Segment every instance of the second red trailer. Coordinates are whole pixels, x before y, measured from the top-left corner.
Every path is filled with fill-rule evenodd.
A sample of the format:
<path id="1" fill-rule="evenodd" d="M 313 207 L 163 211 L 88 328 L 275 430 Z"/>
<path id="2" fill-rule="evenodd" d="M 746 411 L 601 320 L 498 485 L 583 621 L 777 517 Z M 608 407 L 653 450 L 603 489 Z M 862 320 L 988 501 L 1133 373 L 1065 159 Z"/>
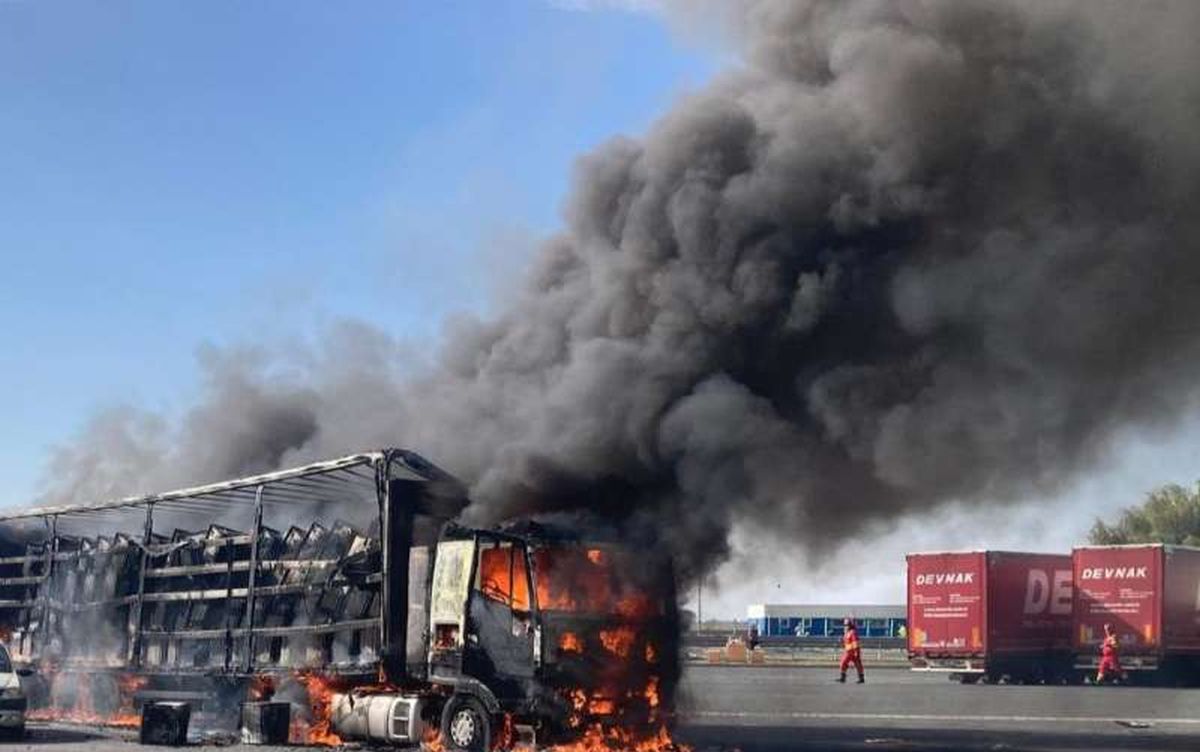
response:
<path id="1" fill-rule="evenodd" d="M 1200 549 L 1162 544 L 1077 547 L 1073 553 L 1075 588 L 1072 637 L 1077 667 L 1095 670 L 1099 659 L 1099 646 L 1104 636 L 1104 624 L 1111 625 L 1117 638 L 1122 666 L 1129 671 L 1148 673 L 1167 668 L 1180 674 L 1179 678 L 1200 679 L 1200 572 Z"/>

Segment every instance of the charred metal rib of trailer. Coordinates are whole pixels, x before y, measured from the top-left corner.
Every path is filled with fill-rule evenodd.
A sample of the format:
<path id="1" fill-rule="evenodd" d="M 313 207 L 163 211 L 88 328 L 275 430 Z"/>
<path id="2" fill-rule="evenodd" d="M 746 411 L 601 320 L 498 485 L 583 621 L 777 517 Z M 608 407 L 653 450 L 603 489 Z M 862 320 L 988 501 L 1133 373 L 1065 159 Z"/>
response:
<path id="1" fill-rule="evenodd" d="M 0 620 L 18 661 L 75 669 L 110 669 L 145 673 L 249 675 L 314 667 L 326 672 L 404 675 L 409 553 L 414 543 L 432 544 L 442 523 L 458 513 L 466 501 L 464 491 L 450 476 L 412 452 L 388 448 L 277 472 L 168 492 L 84 505 L 35 508 L 0 515 L 0 522 L 25 550 L 0 550 Z M 406 576 L 388 577 L 391 568 Z"/>

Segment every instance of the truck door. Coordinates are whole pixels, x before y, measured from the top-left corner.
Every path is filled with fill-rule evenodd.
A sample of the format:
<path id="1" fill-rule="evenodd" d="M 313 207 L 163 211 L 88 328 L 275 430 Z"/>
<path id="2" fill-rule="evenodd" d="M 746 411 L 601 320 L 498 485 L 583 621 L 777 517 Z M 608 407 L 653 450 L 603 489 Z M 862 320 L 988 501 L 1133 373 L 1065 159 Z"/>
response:
<path id="1" fill-rule="evenodd" d="M 525 548 L 521 544 L 480 536 L 475 575 L 469 599 L 467 639 L 464 656 L 464 673 L 483 681 L 500 699 L 522 699 L 526 697 L 535 671 L 535 639 L 529 575 Z"/>
<path id="2" fill-rule="evenodd" d="M 472 567 L 475 544 L 474 540 L 454 540 L 438 543 L 430 591 L 430 642 L 429 665 L 431 676 L 456 676 L 462 670 L 466 608 L 473 571 Z"/>

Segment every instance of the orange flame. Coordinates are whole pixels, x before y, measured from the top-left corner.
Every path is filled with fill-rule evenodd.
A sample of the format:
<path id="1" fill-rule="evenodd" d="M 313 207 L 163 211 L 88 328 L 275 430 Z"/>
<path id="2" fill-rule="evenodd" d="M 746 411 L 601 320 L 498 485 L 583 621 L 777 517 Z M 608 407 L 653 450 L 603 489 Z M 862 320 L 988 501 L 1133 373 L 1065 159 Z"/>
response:
<path id="1" fill-rule="evenodd" d="M 530 602 L 525 560 L 518 550 L 510 547 L 486 549 L 480 552 L 480 588 L 487 597 L 507 603 L 511 601 L 513 608 L 519 610 L 530 610 Z"/>
<path id="2" fill-rule="evenodd" d="M 332 730 L 331 719 L 331 702 L 334 689 L 331 679 L 312 673 L 295 673 L 295 679 L 306 688 L 311 716 L 311 720 L 295 717 L 291 720 L 290 739 L 293 743 L 304 743 L 325 746 L 339 746 L 343 740 Z"/>
<path id="3" fill-rule="evenodd" d="M 555 745 L 549 749 L 553 752 L 613 752 L 618 749 L 627 752 L 691 752 L 691 748 L 674 742 L 664 725 L 654 731 L 644 734 L 638 734 L 626 729 L 616 728 L 606 728 L 599 724 L 593 724 L 586 729 L 579 740 L 569 744 Z"/>
<path id="4" fill-rule="evenodd" d="M 609 611 L 613 601 L 612 574 L 607 557 L 598 548 L 586 551 L 570 548 L 543 548 L 533 552 L 534 569 L 537 575 L 537 594 L 539 607 L 545 610 L 601 613 Z"/>
<path id="5" fill-rule="evenodd" d="M 602 715 L 613 715 L 616 711 L 616 703 L 612 699 L 602 698 L 593 698 L 588 704 L 588 712 L 593 715 L 601 716 Z"/>
<path id="6" fill-rule="evenodd" d="M 567 611 L 611 615 L 619 618 L 593 633 L 563 632 L 558 638 L 559 653 L 599 653 L 597 672 L 586 685 L 559 689 L 568 707 L 567 725 L 577 736 L 573 742 L 549 748 L 554 752 L 678 752 L 689 749 L 673 741 L 664 723 L 663 709 L 666 701 L 658 666 L 662 658 L 661 649 L 645 629 L 650 621 L 664 615 L 662 604 L 637 584 L 638 577 L 624 577 L 626 561 L 617 553 L 601 548 L 542 547 L 531 552 L 539 607 L 548 611 Z"/>
<path id="7" fill-rule="evenodd" d="M 632 627 L 619 627 L 613 629 L 601 630 L 599 634 L 601 642 L 606 650 L 622 659 L 628 659 L 632 646 L 636 638 L 636 634 Z"/>
<path id="8" fill-rule="evenodd" d="M 81 723 L 87 726 L 107 726 L 119 728 L 137 728 L 142 725 L 142 718 L 133 709 L 133 694 L 147 682 L 144 676 L 122 675 L 115 679 L 121 701 L 118 711 L 107 715 L 97 711 L 91 695 L 91 682 L 89 676 L 77 674 L 57 674 L 52 677 L 52 691 L 49 696 L 53 706 L 31 710 L 26 715 L 30 721 L 55 721 L 67 723 Z M 74 690 L 70 703 L 62 704 L 63 696 L 53 690 L 59 681 L 72 683 Z"/>
<path id="9" fill-rule="evenodd" d="M 263 701 L 268 700 L 275 694 L 275 683 L 273 677 L 266 675 L 255 675 L 251 679 L 247 689 L 247 699 L 251 701 Z"/>
<path id="10" fill-rule="evenodd" d="M 658 692 L 658 677 L 651 677 L 644 692 L 644 696 L 651 708 L 658 708 L 660 700 Z"/>
<path id="11" fill-rule="evenodd" d="M 130 674 L 123 674 L 116 677 L 119 701 L 118 711 L 110 714 L 99 713 L 95 708 L 90 677 L 76 674 L 58 674 L 51 677 L 52 686 L 57 681 L 73 683 L 74 692 L 68 705 L 53 704 L 49 707 L 30 710 L 27 714 L 28 720 L 60 722 L 124 728 L 140 728 L 141 718 L 135 708 L 135 693 L 149 682 L 146 677 Z M 52 694 L 51 702 L 55 702 L 61 698 Z"/>
<path id="12" fill-rule="evenodd" d="M 132 707 L 135 694 L 149 684 L 149 677 L 135 674 L 122 674 L 117 676 L 117 683 L 123 702 L 127 702 Z"/>
<path id="13" fill-rule="evenodd" d="M 583 653 L 583 644 L 578 635 L 572 632 L 564 632 L 560 638 L 558 645 L 560 650 L 566 652 L 579 653 Z"/>
<path id="14" fill-rule="evenodd" d="M 446 748 L 442 740 L 440 730 L 434 727 L 427 727 L 424 733 L 421 744 L 421 749 L 425 752 L 446 752 Z"/>
<path id="15" fill-rule="evenodd" d="M 33 721 L 54 722 L 116 728 L 130 728 L 135 729 L 140 727 L 141 719 L 139 715 L 130 713 L 121 713 L 106 716 L 101 714 L 76 708 L 67 709 L 55 708 L 39 708 L 28 712 L 26 718 Z"/>
<path id="16" fill-rule="evenodd" d="M 516 742 L 516 731 L 514 721 L 511 714 L 505 712 L 493 746 L 495 749 L 504 750 L 509 750 L 513 748 Z"/>

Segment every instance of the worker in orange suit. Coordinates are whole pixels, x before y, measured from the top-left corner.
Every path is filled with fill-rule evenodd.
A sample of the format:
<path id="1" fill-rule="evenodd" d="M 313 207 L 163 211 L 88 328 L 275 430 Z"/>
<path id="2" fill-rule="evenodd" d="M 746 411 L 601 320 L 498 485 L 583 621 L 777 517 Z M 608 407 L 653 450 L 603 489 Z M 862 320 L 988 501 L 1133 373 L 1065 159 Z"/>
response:
<path id="1" fill-rule="evenodd" d="M 1104 626 L 1105 636 L 1101 644 L 1101 658 L 1096 679 L 1097 684 L 1101 684 L 1111 677 L 1125 679 L 1126 675 L 1119 662 L 1119 642 L 1111 624 L 1107 623 Z"/>
<path id="2" fill-rule="evenodd" d="M 861 657 L 861 650 L 856 627 L 852 619 L 846 618 L 843 623 L 844 627 L 843 642 L 843 654 L 840 665 L 840 677 L 836 680 L 844 684 L 848 667 L 853 664 L 857 670 L 858 678 L 857 683 L 861 684 L 865 682 L 863 665 Z"/>

